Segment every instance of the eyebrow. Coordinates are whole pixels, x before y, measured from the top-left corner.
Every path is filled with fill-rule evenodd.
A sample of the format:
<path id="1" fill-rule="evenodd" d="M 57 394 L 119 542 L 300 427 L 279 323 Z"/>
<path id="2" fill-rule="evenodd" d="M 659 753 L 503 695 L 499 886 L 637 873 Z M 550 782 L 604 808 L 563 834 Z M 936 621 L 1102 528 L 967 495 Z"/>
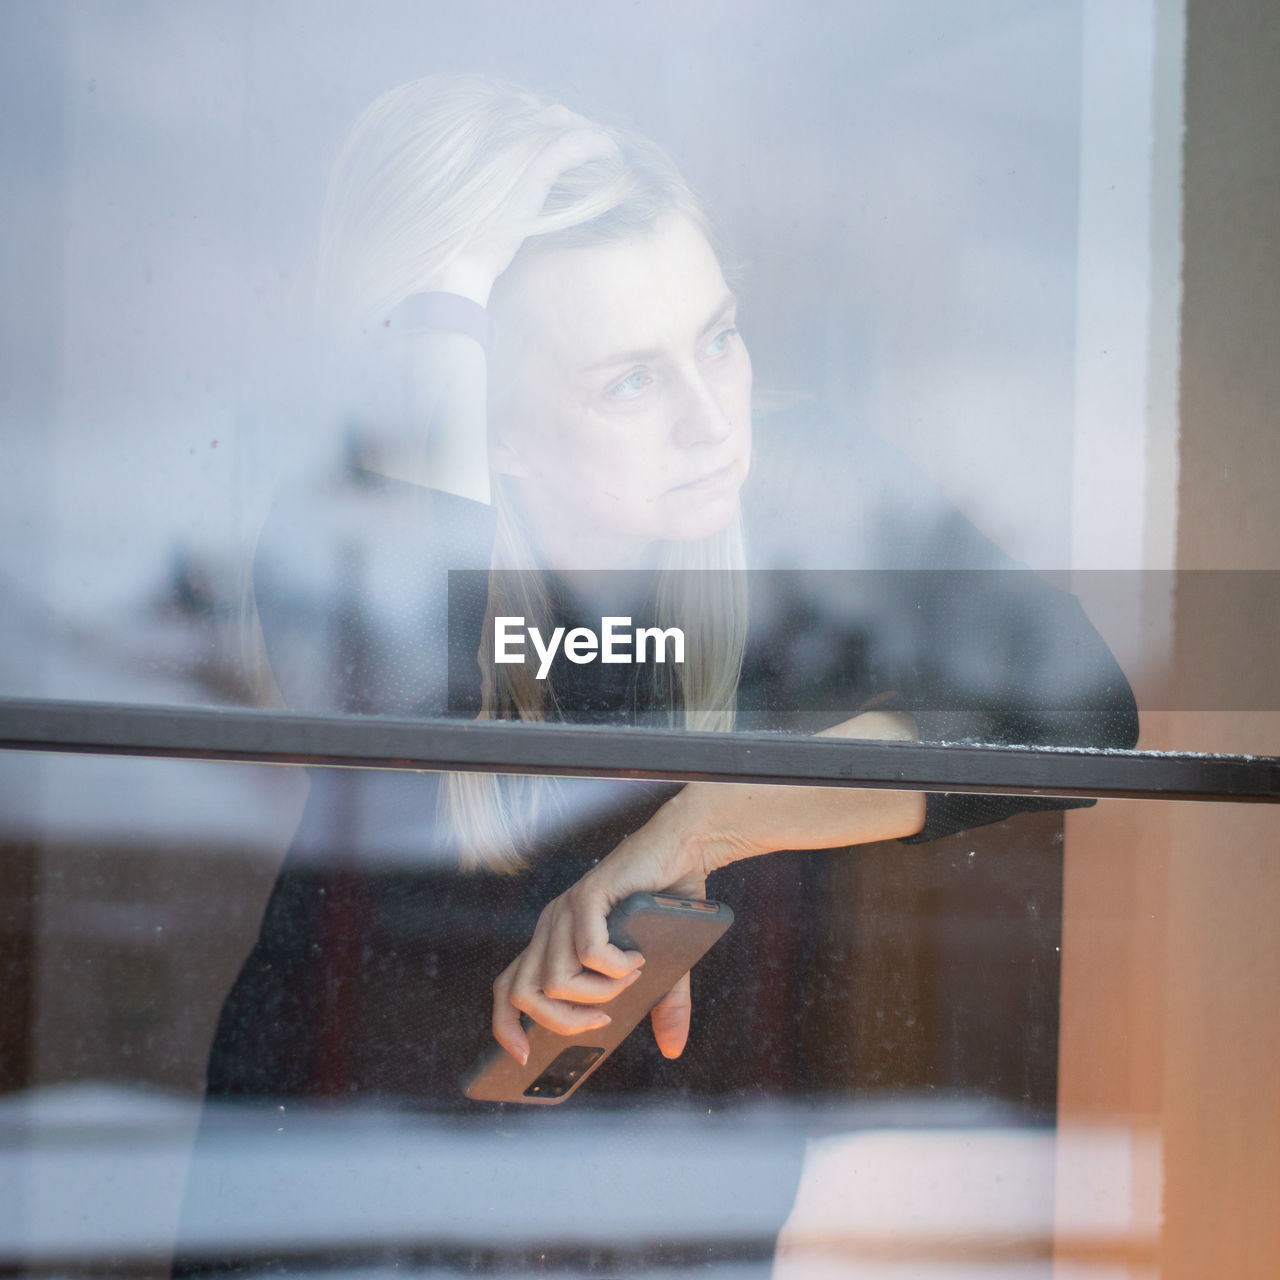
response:
<path id="1" fill-rule="evenodd" d="M 661 357 L 664 353 L 661 347 L 615 353 L 584 367 L 581 373 L 591 373 L 617 366 L 638 363 L 646 363 Z M 737 296 L 731 292 L 726 296 L 699 331 L 700 338 L 718 325 L 728 312 L 732 311 L 736 306 L 738 301 Z"/>

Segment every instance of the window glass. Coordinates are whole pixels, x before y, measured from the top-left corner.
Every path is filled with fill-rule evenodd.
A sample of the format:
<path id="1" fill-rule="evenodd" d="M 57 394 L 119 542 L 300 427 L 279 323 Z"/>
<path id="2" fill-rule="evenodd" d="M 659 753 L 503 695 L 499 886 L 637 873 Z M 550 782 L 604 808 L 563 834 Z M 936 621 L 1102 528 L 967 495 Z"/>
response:
<path id="1" fill-rule="evenodd" d="M 500 3 L 451 13 L 390 4 L 376 10 L 140 6 L 126 24 L 99 6 L 73 3 L 7 9 L 5 103 L 31 127 L 7 155 L 5 356 L 4 562 L 0 691 L 8 696 L 648 723 L 1118 748 L 1134 745 L 1134 692 L 1143 747 L 1273 751 L 1277 686 L 1263 652 L 1277 592 L 1266 541 L 1246 536 L 1269 506 L 1243 479 L 1230 493 L 1236 543 L 1177 486 L 1203 471 L 1201 418 L 1180 419 L 1182 20 L 1177 6 L 922 3 L 825 8 L 802 21 L 770 3 L 544 12 Z M 627 618 L 625 659 L 645 625 L 687 632 L 684 663 L 605 665 L 606 617 Z M 537 186 L 524 153 L 539 152 L 559 229 L 533 238 L 512 230 Z M 581 121 L 474 78 L 397 90 L 420 76 L 495 75 L 579 114 Z M 502 122 L 490 151 L 446 177 L 448 147 L 472 146 L 486 112 Z M 378 169 L 406 122 L 432 118 L 430 131 Z M 349 151 L 334 163 L 359 113 L 393 89 Z M 531 629 L 549 643 L 565 627 L 543 679 Z M 578 590 L 582 570 L 603 571 L 607 586 Z M 538 574 L 486 582 L 489 565 Z M 498 663 L 498 617 L 514 638 Z M 462 172 L 480 183 L 438 196 Z"/>
<path id="2" fill-rule="evenodd" d="M 0 740 L 12 747 L 88 732 L 103 755 L 0 754 L 0 1266 L 43 1274 L 426 1271 L 670 1276 L 1268 1274 L 1280 1120 L 1275 1104 L 1276 816 L 1269 806 L 1052 797 L 1054 752 L 917 753 L 1029 793 L 1005 796 L 653 780 L 678 747 L 686 775 L 777 750 L 818 760 L 816 736 L 1153 752 L 1106 768 L 1187 794 L 1274 798 L 1276 761 L 1163 760 L 1162 751 L 1276 755 L 1280 712 L 1271 641 L 1277 598 L 1274 246 L 1274 77 L 1260 72 L 1262 6 L 1024 0 L 606 6 L 96 5 L 63 0 L 0 11 L 3 212 L 0 216 Z M 517 722 L 558 723 L 561 778 L 141 759 L 143 721 L 168 750 L 216 755 L 214 723 L 331 763 L 388 741 L 422 764 L 449 735 L 514 744 Z M 652 756 L 616 763 L 615 740 Z"/>
<path id="3" fill-rule="evenodd" d="M 1271 807 L 1110 801 L 1065 816 L 1056 813 L 1027 814 L 913 849 L 891 841 L 820 853 L 778 853 L 716 871 L 707 887 L 736 920 L 694 970 L 692 1032 L 682 1057 L 666 1062 L 641 1024 L 573 1095 L 554 1107 L 469 1101 L 461 1084 L 490 1051 L 490 982 L 532 934 L 539 911 L 585 857 L 578 801 L 596 828 L 625 827 L 658 798 L 655 783 L 578 782 L 558 822 L 562 846 L 517 875 L 459 871 L 400 821 L 398 794 L 431 787 L 431 776 L 9 754 L 0 758 L 5 982 L 0 1157 L 6 1184 L 0 1256 L 17 1268 L 77 1275 L 127 1266 L 138 1274 L 206 1270 L 231 1264 L 298 1274 L 390 1268 L 673 1275 L 695 1267 L 726 1275 L 931 1268 L 931 1274 L 1049 1275 L 1054 1258 L 1088 1276 L 1266 1237 L 1268 1171 L 1279 1121 L 1273 1102 L 1277 814 Z M 326 817 L 293 830 L 305 790 Z"/>

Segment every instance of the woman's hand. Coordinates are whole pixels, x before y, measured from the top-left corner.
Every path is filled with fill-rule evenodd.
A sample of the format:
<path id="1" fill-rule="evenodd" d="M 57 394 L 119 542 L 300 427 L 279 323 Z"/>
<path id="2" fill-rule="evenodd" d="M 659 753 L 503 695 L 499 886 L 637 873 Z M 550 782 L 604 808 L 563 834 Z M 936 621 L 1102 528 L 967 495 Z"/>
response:
<path id="1" fill-rule="evenodd" d="M 409 464 L 391 472 L 408 481 L 487 504 L 491 499 L 487 357 L 482 347 L 467 337 L 445 331 L 425 330 L 414 334 L 408 355 L 411 377 L 410 418 L 420 426 L 419 443 Z M 486 307 L 496 281 L 507 269 L 526 238 L 534 230 L 550 190 L 564 173 L 582 164 L 613 154 L 617 145 L 611 137 L 561 106 L 543 112 L 547 142 L 525 169 L 497 213 L 478 227 L 453 261 L 425 285 L 426 290 L 458 294 Z"/>
<path id="2" fill-rule="evenodd" d="M 607 914 L 633 891 L 669 891 L 680 897 L 705 897 L 706 876 L 719 867 L 779 849 L 826 849 L 910 835 L 922 829 L 925 813 L 924 793 L 839 788 L 696 783 L 684 787 L 645 824 L 542 912 L 529 945 L 495 981 L 492 1027 L 496 1040 L 523 1065 L 530 1049 L 520 1018 L 521 1012 L 557 1034 L 572 1035 L 605 1026 L 610 1019 L 599 1009 L 637 979 L 644 958 L 637 952 L 623 952 L 608 942 Z M 687 1039 L 690 1016 L 688 976 L 651 1013 L 655 1038 L 665 1057 L 679 1057 Z M 899 712 L 868 712 L 825 731 L 823 736 L 888 740 L 916 738 L 915 721 Z"/>
<path id="3" fill-rule="evenodd" d="M 622 951 L 608 941 L 607 917 L 614 907 L 634 892 L 665 889 L 681 897 L 705 897 L 706 877 L 715 866 L 712 841 L 697 838 L 685 820 L 688 807 L 677 804 L 685 789 L 567 891 L 543 909 L 530 944 L 494 982 L 493 1035 L 523 1065 L 530 1048 L 520 1018 L 521 1012 L 557 1034 L 573 1035 L 607 1025 L 609 1018 L 597 1007 L 611 1000 L 639 977 L 644 958 L 638 951 Z M 673 1059 L 681 1054 L 688 1034 L 690 1007 L 688 975 L 652 1009 L 651 1020 L 656 1041 L 663 1055 Z"/>
<path id="4" fill-rule="evenodd" d="M 587 162 L 616 154 L 617 144 L 608 134 L 563 106 L 552 106 L 543 113 L 549 140 L 541 152 L 530 163 L 495 216 L 478 228 L 457 258 L 429 286 L 434 290 L 456 293 L 486 306 L 495 281 L 507 270 L 524 241 L 534 229 L 550 191 L 563 174 Z"/>

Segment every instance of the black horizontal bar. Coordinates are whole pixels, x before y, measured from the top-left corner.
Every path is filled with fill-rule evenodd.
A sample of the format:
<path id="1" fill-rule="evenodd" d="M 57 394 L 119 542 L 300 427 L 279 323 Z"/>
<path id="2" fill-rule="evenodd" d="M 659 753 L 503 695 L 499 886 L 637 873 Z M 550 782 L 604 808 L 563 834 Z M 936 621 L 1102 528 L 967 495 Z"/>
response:
<path id="1" fill-rule="evenodd" d="M 721 734 L 557 724 L 488 723 L 321 716 L 243 709 L 165 707 L 0 698 L 0 749 L 407 770 L 448 770 L 576 776 L 798 784 L 1018 795 L 1276 802 L 1280 797 L 1280 758 L 1055 748 L 889 742 L 752 733 Z"/>

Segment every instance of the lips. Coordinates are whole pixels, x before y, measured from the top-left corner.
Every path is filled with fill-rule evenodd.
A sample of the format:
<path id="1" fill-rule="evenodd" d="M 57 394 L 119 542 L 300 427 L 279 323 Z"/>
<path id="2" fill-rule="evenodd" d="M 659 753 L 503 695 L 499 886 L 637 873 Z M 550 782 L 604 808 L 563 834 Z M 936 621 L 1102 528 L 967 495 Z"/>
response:
<path id="1" fill-rule="evenodd" d="M 738 475 L 738 463 L 732 462 L 720 468 L 704 473 L 690 481 L 671 488 L 670 492 L 683 494 L 709 492 L 732 485 L 736 482 Z"/>

